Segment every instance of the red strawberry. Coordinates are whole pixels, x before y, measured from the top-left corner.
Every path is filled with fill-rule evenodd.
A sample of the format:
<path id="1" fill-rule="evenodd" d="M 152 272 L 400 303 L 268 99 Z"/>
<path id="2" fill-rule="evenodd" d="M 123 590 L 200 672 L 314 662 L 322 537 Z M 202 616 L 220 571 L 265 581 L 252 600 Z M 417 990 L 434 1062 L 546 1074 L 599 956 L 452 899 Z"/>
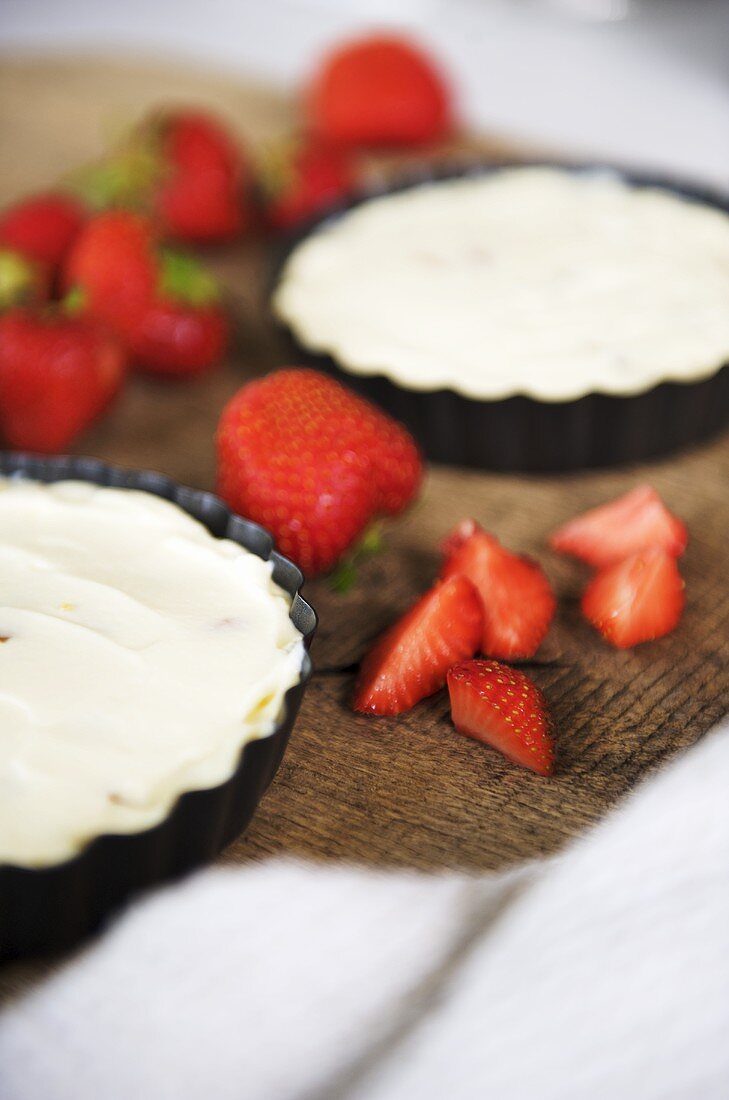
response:
<path id="1" fill-rule="evenodd" d="M 345 196 L 354 186 L 355 176 L 351 160 L 343 151 L 315 140 L 308 139 L 304 141 L 283 143 L 269 150 L 262 162 L 259 172 L 259 181 L 264 199 L 266 220 L 276 229 L 288 229 L 305 221 Z"/>
<path id="2" fill-rule="evenodd" d="M 186 376 L 202 373 L 217 365 L 225 352 L 228 336 L 228 324 L 224 313 L 217 307 L 193 308 L 169 301 L 156 300 L 145 310 L 129 337 L 128 346 L 134 363 L 149 373 L 173 377 Z"/>
<path id="3" fill-rule="evenodd" d="M 103 321 L 123 336 L 155 297 L 158 279 L 158 263 L 155 250 L 155 240 L 150 224 L 146 219 L 126 211 L 118 210 L 99 215 L 91 220 L 82 231 L 71 249 L 64 266 L 63 281 L 66 289 L 76 289 L 83 292 L 85 305 L 91 315 Z"/>
<path id="4" fill-rule="evenodd" d="M 158 249 L 149 223 L 137 215 L 117 211 L 99 215 L 88 224 L 72 250 L 65 268 L 65 284 L 81 292 L 83 305 L 90 315 L 112 327 L 128 347 L 135 364 L 153 373 L 171 376 L 188 375 L 207 370 L 219 362 L 224 352 L 228 337 L 228 321 L 218 302 L 218 288 L 214 279 L 193 259 L 184 255 Z"/>
<path id="5" fill-rule="evenodd" d="M 51 192 L 26 198 L 7 208 L 0 215 L 0 244 L 15 250 L 30 259 L 42 263 L 52 270 L 58 268 L 86 220 L 86 212 L 79 202 L 65 194 Z"/>
<path id="6" fill-rule="evenodd" d="M 46 267 L 25 257 L 16 251 L 0 248 L 0 311 L 23 305 L 34 305 L 46 301 L 49 295 L 49 284 L 48 271 Z"/>
<path id="7" fill-rule="evenodd" d="M 444 556 L 448 558 L 460 550 L 463 545 L 477 532 L 482 530 L 479 524 L 472 518 L 465 518 L 442 540 L 440 548 Z"/>
<path id="8" fill-rule="evenodd" d="M 366 447 L 369 454 L 378 495 L 377 512 L 391 517 L 400 514 L 417 496 L 423 477 L 423 464 L 421 455 L 413 438 L 404 426 L 364 399 L 350 395 L 356 406 L 356 445 Z"/>
<path id="9" fill-rule="evenodd" d="M 409 709 L 422 699 L 443 687 L 450 667 L 456 662 L 473 655 L 479 644 L 482 626 L 482 612 L 479 597 L 473 586 L 465 577 L 455 576 L 435 585 L 393 626 L 383 635 L 364 659 L 357 682 L 353 704 L 354 710 L 384 715 L 395 715 Z"/>
<path id="10" fill-rule="evenodd" d="M 451 704 L 452 719 L 457 730 L 465 735 L 487 743 L 511 760 L 545 776 L 551 775 L 554 769 L 554 747 L 551 721 L 546 701 L 538 687 L 521 671 L 493 661 L 471 660 L 456 665 L 449 670 L 447 678 Z"/>
<path id="11" fill-rule="evenodd" d="M 272 530 L 279 548 L 311 575 L 331 569 L 362 534 L 373 516 L 402 510 L 416 495 L 422 476 L 422 465 L 416 446 L 403 427 L 329 377 L 312 370 L 287 369 L 245 385 L 223 410 L 217 433 L 218 490 L 232 508 Z"/>
<path id="12" fill-rule="evenodd" d="M 410 41 L 393 35 L 375 35 L 344 44 L 324 59 L 315 75 L 307 94 L 308 117 L 312 129 L 321 139 L 336 144 L 360 146 L 409 145 L 436 140 L 444 136 L 452 126 L 450 94 L 442 76 L 430 58 Z"/>
<path id="13" fill-rule="evenodd" d="M 158 291 L 127 331 L 127 342 L 134 363 L 149 372 L 170 377 L 197 374 L 208 370 L 219 363 L 225 351 L 229 335 L 227 317 L 218 304 L 218 288 L 214 279 L 192 258 L 164 250 L 159 257 Z"/>
<path id="14" fill-rule="evenodd" d="M 630 555 L 653 546 L 661 547 L 674 556 L 679 557 L 686 548 L 688 535 L 685 525 L 668 510 L 655 490 L 650 485 L 642 485 L 615 500 L 590 510 L 568 522 L 550 536 L 550 545 L 559 552 L 571 554 L 594 566 L 601 567 L 621 560 Z"/>
<path id="15" fill-rule="evenodd" d="M 557 605 L 550 584 L 538 563 L 527 557 L 511 553 L 472 520 L 467 520 L 445 541 L 445 548 L 452 550 L 443 565 L 441 576 L 446 577 L 459 573 L 468 577 L 479 591 L 484 607 L 484 626 L 481 647 L 483 654 L 504 659 L 529 658 L 535 653 L 547 632 Z"/>
<path id="16" fill-rule="evenodd" d="M 118 343 L 104 330 L 88 319 L 53 314 L 14 310 L 0 318 L 0 431 L 6 444 L 17 449 L 44 452 L 65 450 L 80 432 L 99 416 L 119 389 L 124 376 L 125 356 Z"/>
<path id="17" fill-rule="evenodd" d="M 618 648 L 627 648 L 663 636 L 674 628 L 680 619 L 685 602 L 684 585 L 674 557 L 664 549 L 655 547 L 640 552 L 599 572 L 586 589 L 582 599 L 582 610 L 590 622 L 598 629 L 605 639 Z"/>
<path id="18" fill-rule="evenodd" d="M 247 169 L 241 148 L 220 122 L 210 115 L 196 110 L 157 111 L 140 124 L 100 162 L 82 167 L 74 176 L 74 186 L 90 205 L 97 210 L 121 207 L 149 214 L 162 235 L 193 243 L 208 243 L 228 240 L 238 235 L 250 219 L 245 192 Z"/>
<path id="19" fill-rule="evenodd" d="M 183 241 L 204 243 L 228 240 L 238 235 L 245 226 L 246 215 L 243 192 L 245 167 L 241 151 L 226 129 L 214 118 L 201 112 L 187 110 L 164 115 L 153 123 L 159 135 L 161 156 L 165 169 L 155 197 L 155 208 L 164 233 Z"/>

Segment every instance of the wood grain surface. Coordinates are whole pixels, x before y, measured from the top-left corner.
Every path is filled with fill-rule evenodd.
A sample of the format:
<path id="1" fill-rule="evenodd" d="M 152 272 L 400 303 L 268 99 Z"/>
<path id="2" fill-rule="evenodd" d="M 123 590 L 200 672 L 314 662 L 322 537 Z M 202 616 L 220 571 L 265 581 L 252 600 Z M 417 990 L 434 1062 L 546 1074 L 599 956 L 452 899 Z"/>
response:
<path id="1" fill-rule="evenodd" d="M 459 868 L 486 870 L 549 853 L 594 822 L 649 771 L 696 741 L 729 707 L 729 435 L 694 450 L 645 467 L 553 477 L 506 476 L 432 467 L 421 502 L 404 518 L 388 525 L 386 552 L 365 564 L 357 586 L 347 596 L 336 596 L 324 581 L 308 584 L 304 593 L 319 611 L 321 625 L 313 653 L 317 668 L 281 770 L 247 833 L 227 849 L 220 861 L 227 864 L 282 854 L 424 869 Z M 430 583 L 438 567 L 437 542 L 464 515 L 474 515 L 510 547 L 538 555 L 560 595 L 559 613 L 551 633 L 529 669 L 550 700 L 558 731 L 558 772 L 548 781 L 514 766 L 490 750 L 457 735 L 449 722 L 447 696 L 439 694 L 399 719 L 379 720 L 354 715 L 348 708 L 354 666 L 369 642 Z M 0 75 L 0 202 L 47 183 L 96 151 L 105 126 L 134 117 L 144 108 L 165 100 L 203 102 L 220 110 L 249 138 L 260 141 L 291 123 L 292 111 L 284 97 L 171 64 L 41 59 L 4 62 Z M 688 524 L 692 538 L 682 566 L 687 586 L 687 610 L 675 634 L 631 652 L 614 651 L 580 618 L 577 600 L 587 572 L 545 549 L 546 534 L 565 517 L 634 486 L 649 479 Z M 284 354 L 267 313 L 264 289 L 270 255 L 266 242 L 255 241 L 209 254 L 209 261 L 226 283 L 236 318 L 236 344 L 223 370 L 200 382 L 166 385 L 135 378 L 110 416 L 82 440 L 78 450 L 118 463 L 157 469 L 194 486 L 210 487 L 214 480 L 213 432 L 222 403 L 248 378 L 282 363 Z M 15 968 L 0 979 L 0 993 L 19 988 L 33 970 Z M 478 149 L 502 153 L 502 143 L 477 142 Z"/>

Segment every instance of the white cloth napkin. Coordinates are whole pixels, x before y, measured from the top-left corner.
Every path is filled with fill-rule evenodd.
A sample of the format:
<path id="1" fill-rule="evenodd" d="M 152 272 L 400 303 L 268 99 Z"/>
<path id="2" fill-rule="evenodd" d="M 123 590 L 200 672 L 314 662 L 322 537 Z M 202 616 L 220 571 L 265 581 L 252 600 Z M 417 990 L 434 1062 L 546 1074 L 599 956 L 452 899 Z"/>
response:
<path id="1" fill-rule="evenodd" d="M 556 858 L 493 877 L 392 875 L 336 866 L 272 862 L 243 869 L 205 871 L 138 904 L 99 942 L 7 1012 L 0 1021 L 0 1097 L 4 1100 L 483 1100 L 727 1100 L 729 1091 L 729 723 L 644 785 L 597 828 Z"/>

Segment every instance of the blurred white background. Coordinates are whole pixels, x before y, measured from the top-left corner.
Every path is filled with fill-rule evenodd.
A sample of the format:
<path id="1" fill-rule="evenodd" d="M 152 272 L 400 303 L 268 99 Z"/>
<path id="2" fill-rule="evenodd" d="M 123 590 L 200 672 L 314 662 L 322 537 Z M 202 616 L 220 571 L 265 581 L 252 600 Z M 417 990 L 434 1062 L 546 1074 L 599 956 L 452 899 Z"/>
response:
<path id="1" fill-rule="evenodd" d="M 457 87 L 466 118 L 473 124 L 564 151 L 673 170 L 729 188 L 729 0 L 265 0 L 1 0 L 0 39 L 4 51 L 86 49 L 176 55 L 288 84 L 300 79 L 322 48 L 345 33 L 373 25 L 406 27 L 440 55 Z"/>

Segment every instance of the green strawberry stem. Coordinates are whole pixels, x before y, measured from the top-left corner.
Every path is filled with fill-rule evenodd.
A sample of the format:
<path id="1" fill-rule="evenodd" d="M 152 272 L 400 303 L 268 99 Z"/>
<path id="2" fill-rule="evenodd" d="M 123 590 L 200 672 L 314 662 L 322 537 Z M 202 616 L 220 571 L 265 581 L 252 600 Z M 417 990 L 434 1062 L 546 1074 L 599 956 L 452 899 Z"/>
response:
<path id="1" fill-rule="evenodd" d="M 65 314 L 72 317 L 77 316 L 85 310 L 87 304 L 88 296 L 85 290 L 80 286 L 74 286 L 60 299 L 59 306 L 60 310 Z"/>
<path id="2" fill-rule="evenodd" d="M 367 530 L 355 549 L 343 559 L 329 577 L 329 584 L 331 589 L 339 594 L 346 594 L 354 585 L 357 579 L 359 564 L 365 559 L 381 552 L 385 545 L 381 522 L 375 522 Z"/>
<path id="3" fill-rule="evenodd" d="M 103 210 L 112 207 L 120 207 L 143 210 L 148 207 L 152 191 L 158 184 L 165 170 L 159 151 L 158 144 L 154 136 L 141 136 L 136 135 L 100 161 L 82 166 L 68 174 L 64 180 L 65 185 L 95 210 Z"/>

